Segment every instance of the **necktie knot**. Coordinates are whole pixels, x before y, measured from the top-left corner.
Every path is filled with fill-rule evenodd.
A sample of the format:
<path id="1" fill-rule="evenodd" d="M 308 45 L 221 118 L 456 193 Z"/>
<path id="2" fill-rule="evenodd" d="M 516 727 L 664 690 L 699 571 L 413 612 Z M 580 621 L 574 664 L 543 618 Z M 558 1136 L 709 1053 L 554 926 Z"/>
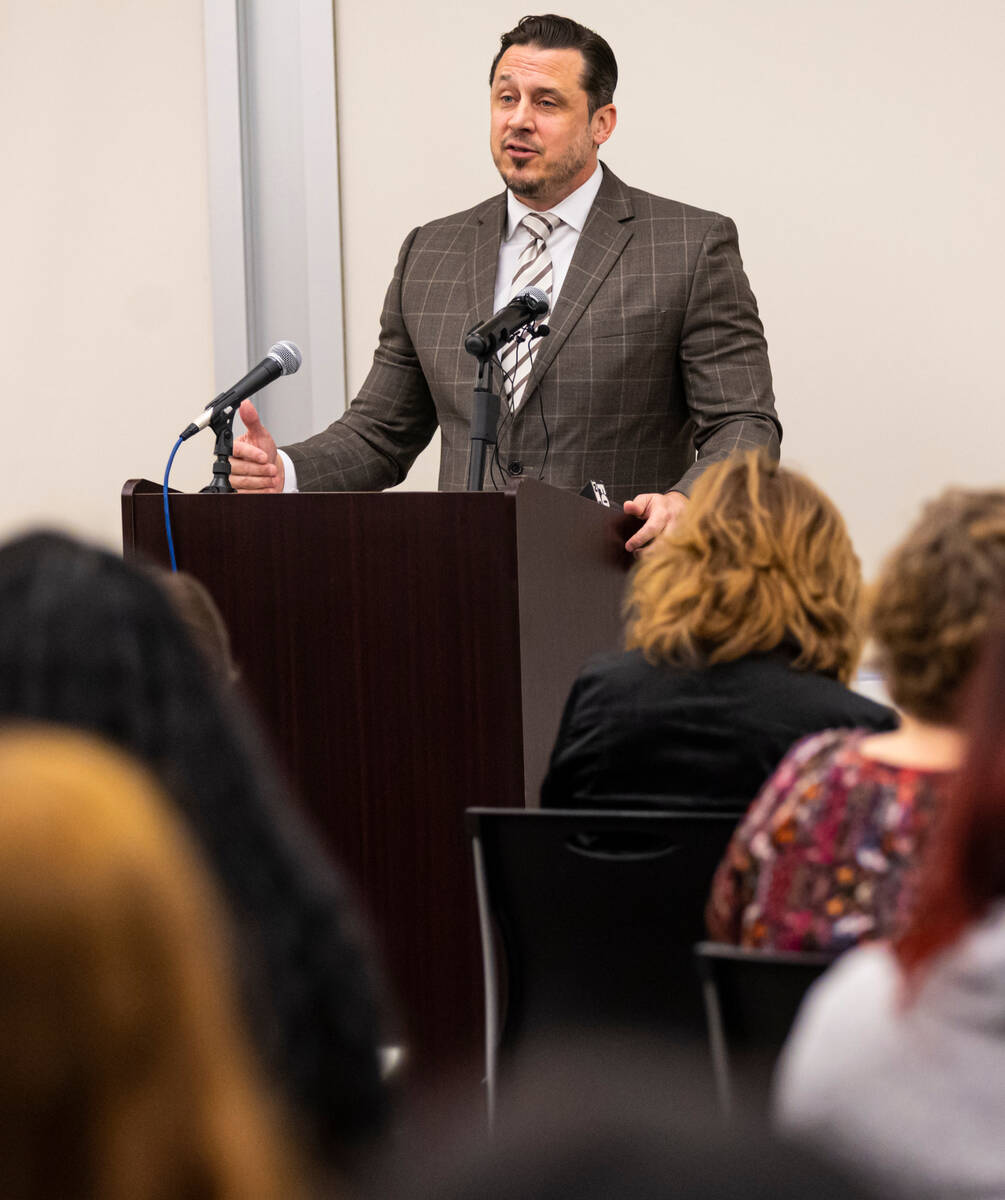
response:
<path id="1" fill-rule="evenodd" d="M 554 231 L 560 221 L 554 214 L 550 213 L 543 214 L 529 213 L 522 219 L 521 223 L 531 234 L 536 240 L 545 241 Z"/>

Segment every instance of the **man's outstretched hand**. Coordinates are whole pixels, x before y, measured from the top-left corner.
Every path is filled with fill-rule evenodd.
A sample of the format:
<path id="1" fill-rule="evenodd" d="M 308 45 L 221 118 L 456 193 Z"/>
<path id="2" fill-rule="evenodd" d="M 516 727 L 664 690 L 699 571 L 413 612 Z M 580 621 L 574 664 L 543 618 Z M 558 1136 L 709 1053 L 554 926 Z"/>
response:
<path id="1" fill-rule="evenodd" d="M 672 527 L 688 503 L 688 499 L 683 493 L 672 491 L 668 493 L 643 493 L 624 503 L 624 511 L 645 521 L 644 525 L 625 543 L 626 551 L 634 552 L 642 549 L 658 536 Z"/>
<path id="2" fill-rule="evenodd" d="M 278 457 L 276 444 L 272 436 L 261 422 L 254 404 L 249 400 L 245 400 L 240 405 L 239 414 L 246 427 L 246 432 L 235 441 L 230 462 L 231 469 L 230 480 L 236 491 L 276 493 L 284 491 L 285 473 L 282 460 Z"/>

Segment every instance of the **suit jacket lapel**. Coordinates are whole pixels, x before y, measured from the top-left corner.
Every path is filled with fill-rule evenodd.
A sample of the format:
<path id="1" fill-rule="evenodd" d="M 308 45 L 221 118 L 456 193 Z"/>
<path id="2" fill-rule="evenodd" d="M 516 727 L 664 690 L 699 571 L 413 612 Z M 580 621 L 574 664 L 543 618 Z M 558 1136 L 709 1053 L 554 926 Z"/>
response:
<path id="1" fill-rule="evenodd" d="M 526 410 L 526 402 L 584 312 L 601 284 L 613 268 L 632 236 L 631 219 L 634 215 L 628 188 L 605 166 L 603 181 L 578 242 L 552 317 L 548 322 L 551 334 L 538 343 L 520 411 Z"/>
<path id="2" fill-rule="evenodd" d="M 488 318 L 494 312 L 494 298 L 500 246 L 505 227 L 506 213 L 506 192 L 480 205 L 475 214 L 475 247 L 470 263 L 469 285 L 471 312 L 471 325 Z"/>

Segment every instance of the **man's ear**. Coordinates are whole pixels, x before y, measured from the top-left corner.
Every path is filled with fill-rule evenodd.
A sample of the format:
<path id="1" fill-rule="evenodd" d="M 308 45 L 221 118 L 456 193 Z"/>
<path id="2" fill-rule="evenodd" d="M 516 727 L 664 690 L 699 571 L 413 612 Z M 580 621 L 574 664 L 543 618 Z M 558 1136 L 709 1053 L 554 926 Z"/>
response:
<path id="1" fill-rule="evenodd" d="M 617 121 L 617 113 L 614 104 L 609 104 L 597 109 L 591 119 L 591 128 L 594 145 L 599 146 L 608 140 L 614 131 Z"/>

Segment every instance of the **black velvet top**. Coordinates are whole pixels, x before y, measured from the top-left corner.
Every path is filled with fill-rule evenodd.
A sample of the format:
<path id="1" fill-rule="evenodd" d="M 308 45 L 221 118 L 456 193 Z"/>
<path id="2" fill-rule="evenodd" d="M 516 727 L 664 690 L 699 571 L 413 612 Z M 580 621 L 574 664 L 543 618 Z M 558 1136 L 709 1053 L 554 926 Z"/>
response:
<path id="1" fill-rule="evenodd" d="M 540 801 L 546 807 L 708 808 L 744 811 L 790 746 L 808 734 L 835 727 L 862 727 L 879 733 L 898 727 L 894 711 L 853 692 L 832 678 L 791 667 L 791 655 L 783 650 L 699 668 L 651 665 L 638 650 L 591 659 L 577 679 L 567 701 Z"/>

